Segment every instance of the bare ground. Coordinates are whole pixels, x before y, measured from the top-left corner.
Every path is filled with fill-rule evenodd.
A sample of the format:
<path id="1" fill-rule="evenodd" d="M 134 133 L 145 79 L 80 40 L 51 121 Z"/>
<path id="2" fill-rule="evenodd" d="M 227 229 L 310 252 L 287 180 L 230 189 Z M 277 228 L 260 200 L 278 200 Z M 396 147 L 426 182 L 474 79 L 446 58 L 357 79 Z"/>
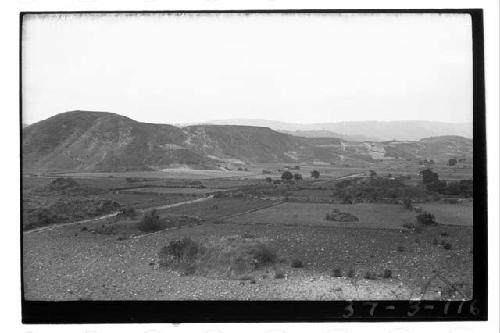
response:
<path id="1" fill-rule="evenodd" d="M 470 227 L 440 226 L 419 234 L 402 233 L 396 230 L 353 229 L 333 227 L 215 224 L 207 223 L 201 225 L 172 230 L 119 241 L 116 235 L 104 235 L 81 231 L 81 226 L 74 225 L 38 233 L 25 234 L 23 238 L 24 258 L 23 262 L 25 298 L 31 300 L 115 300 L 236 299 L 240 300 L 275 299 L 331 299 L 396 299 L 407 300 L 411 298 L 438 299 L 461 299 L 470 297 L 472 286 L 472 231 Z M 271 245 L 277 252 L 281 261 L 274 266 L 255 273 L 255 280 L 232 280 L 225 277 L 211 278 L 196 275 L 182 276 L 176 271 L 159 267 L 157 253 L 159 249 L 170 241 L 188 235 L 201 242 L 209 237 L 223 237 L 233 235 L 250 235 L 271 238 Z M 434 238 L 440 239 L 440 233 L 447 233 L 446 239 L 453 245 L 451 249 L 447 250 L 433 243 Z M 305 263 L 304 268 L 290 268 L 290 261 L 297 257 Z M 378 275 L 376 280 L 368 280 L 363 277 L 368 271 Z M 392 269 L 392 278 L 380 277 L 385 269 Z M 336 268 L 341 269 L 343 277 L 333 277 L 331 273 Z M 352 268 L 356 271 L 354 278 L 347 278 L 345 272 Z M 273 273 L 277 270 L 284 272 L 284 278 L 276 279 Z M 446 278 L 447 282 L 435 277 L 435 271 Z M 397 247 L 405 247 L 402 252 Z"/>

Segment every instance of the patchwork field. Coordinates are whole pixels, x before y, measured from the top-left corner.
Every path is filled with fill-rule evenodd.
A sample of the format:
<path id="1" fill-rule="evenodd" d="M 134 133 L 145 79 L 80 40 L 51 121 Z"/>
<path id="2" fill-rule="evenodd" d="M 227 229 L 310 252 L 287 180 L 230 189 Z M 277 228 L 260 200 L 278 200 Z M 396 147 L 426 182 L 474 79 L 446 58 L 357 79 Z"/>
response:
<path id="1" fill-rule="evenodd" d="M 367 204 L 363 203 L 350 205 L 336 204 L 294 203 L 286 202 L 286 203 L 257 211 L 252 213 L 232 218 L 230 222 L 248 224 L 253 223 L 258 224 L 303 225 L 341 227 L 370 228 L 385 228 L 398 229 L 402 228 L 404 224 L 410 224 L 415 223 L 415 212 L 405 209 L 401 205 L 381 204 Z M 430 204 L 423 207 L 430 207 L 429 212 L 436 212 L 436 219 L 438 223 L 443 224 L 472 226 L 472 214 L 468 208 L 457 205 L 441 204 Z M 329 221 L 325 219 L 326 214 L 330 213 L 334 209 L 339 209 L 343 212 L 347 212 L 359 218 L 359 222 L 341 222 Z"/>
<path id="2" fill-rule="evenodd" d="M 450 300 L 469 299 L 472 293 L 473 219 L 472 198 L 431 193 L 422 187 L 419 166 L 382 162 L 376 164 L 360 161 L 354 165 L 302 165 L 290 172 L 303 174 L 303 180 L 281 180 L 284 166 L 275 164 L 247 165 L 248 171 L 200 170 L 181 169 L 158 171 L 111 173 L 76 173 L 23 177 L 23 262 L 25 297 L 34 300 L 176 300 L 180 299 L 249 300 L 300 300 L 391 299 L 406 300 L 411 298 Z M 471 171 L 441 167 L 444 179 L 471 179 Z M 431 214 L 434 220 L 428 225 L 420 225 L 416 217 L 423 212 Z M 356 222 L 327 221 L 327 214 L 352 217 Z M 313 169 L 321 172 L 317 180 L 309 175 Z M 403 183 L 393 177 L 411 175 Z M 378 175 L 366 177 L 371 169 Z"/>

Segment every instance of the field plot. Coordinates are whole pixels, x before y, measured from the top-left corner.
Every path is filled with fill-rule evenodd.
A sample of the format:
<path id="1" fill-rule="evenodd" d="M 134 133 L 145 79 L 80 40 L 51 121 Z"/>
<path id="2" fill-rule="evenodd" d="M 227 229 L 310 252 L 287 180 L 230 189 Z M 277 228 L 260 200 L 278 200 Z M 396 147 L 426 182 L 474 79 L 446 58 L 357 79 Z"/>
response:
<path id="1" fill-rule="evenodd" d="M 158 211 L 160 216 L 177 215 L 199 216 L 206 219 L 223 217 L 246 212 L 251 210 L 263 208 L 273 205 L 273 202 L 268 200 L 254 199 L 222 198 L 215 198 L 213 199 L 180 206 Z"/>
<path id="2" fill-rule="evenodd" d="M 149 194 L 156 194 L 173 195 L 177 194 L 182 195 L 201 196 L 220 191 L 225 191 L 222 189 L 218 189 L 196 188 L 180 188 L 158 187 L 147 187 L 143 188 L 137 188 L 129 189 L 121 191 L 123 193 Z"/>
<path id="3" fill-rule="evenodd" d="M 331 226 L 354 227 L 383 228 L 399 228 L 406 223 L 415 223 L 415 215 L 412 211 L 406 210 L 402 207 L 398 205 L 388 204 L 369 204 L 363 203 L 351 205 L 335 204 L 295 203 L 288 202 L 249 214 L 235 217 L 230 221 L 235 223 L 254 224 L 252 223 L 265 224 L 300 225 L 313 226 Z M 343 212 L 347 212 L 359 218 L 359 222 L 332 222 L 325 219 L 326 214 L 331 212 L 335 208 L 339 209 Z"/>
<path id="4" fill-rule="evenodd" d="M 87 178 L 98 177 L 121 178 L 148 178 L 171 179 L 202 179 L 226 177 L 247 177 L 256 176 L 257 172 L 240 171 L 234 170 L 230 171 L 226 170 L 200 170 L 184 168 L 178 169 L 166 169 L 159 171 L 140 171 L 118 172 L 91 172 L 93 173 L 83 172 L 65 173 L 57 175 L 64 177 L 80 177 Z"/>
<path id="5" fill-rule="evenodd" d="M 473 205 L 471 201 L 470 203 L 458 204 L 432 203 L 426 203 L 418 205 L 427 211 L 431 213 L 436 216 L 436 221 L 441 224 L 472 226 L 473 224 Z"/>

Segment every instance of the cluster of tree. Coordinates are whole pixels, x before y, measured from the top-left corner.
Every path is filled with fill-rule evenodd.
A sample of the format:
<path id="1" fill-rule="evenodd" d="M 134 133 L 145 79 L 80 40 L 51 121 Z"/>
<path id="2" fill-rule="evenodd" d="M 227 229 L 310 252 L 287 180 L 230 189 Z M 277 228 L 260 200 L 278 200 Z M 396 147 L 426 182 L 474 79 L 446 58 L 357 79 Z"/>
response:
<path id="1" fill-rule="evenodd" d="M 457 182 L 449 182 L 441 180 L 430 184 L 427 184 L 426 187 L 428 191 L 435 192 L 444 195 L 449 195 L 467 197 L 473 197 L 473 180 L 461 180 Z"/>
<path id="2" fill-rule="evenodd" d="M 292 174 L 290 171 L 284 171 L 281 177 L 284 180 L 289 181 L 293 179 L 297 181 L 302 180 L 303 178 L 301 174 L 299 173 Z"/>
<path id="3" fill-rule="evenodd" d="M 425 186 L 427 191 L 437 193 L 444 195 L 453 195 L 458 196 L 473 197 L 473 180 L 461 180 L 457 182 L 448 182 L 443 180 L 439 180 L 439 174 L 429 169 L 426 169 L 420 172 L 423 177 L 422 181 Z"/>
<path id="4" fill-rule="evenodd" d="M 302 174 L 298 173 L 293 174 L 292 172 L 288 171 L 284 171 L 281 176 L 281 180 L 282 179 L 286 181 L 289 181 L 293 179 L 296 181 L 299 181 L 303 179 L 303 178 Z M 311 173 L 311 177 L 315 178 L 315 179 L 319 178 L 320 174 L 319 171 L 315 170 L 314 169 Z"/>
<path id="5" fill-rule="evenodd" d="M 424 187 L 409 186 L 396 179 L 381 178 L 373 178 L 368 182 L 364 182 L 362 183 L 355 180 L 345 180 L 338 182 L 333 191 L 333 197 L 339 199 L 344 203 L 365 202 L 375 202 L 384 199 L 424 198 L 426 198 L 427 194 Z"/>

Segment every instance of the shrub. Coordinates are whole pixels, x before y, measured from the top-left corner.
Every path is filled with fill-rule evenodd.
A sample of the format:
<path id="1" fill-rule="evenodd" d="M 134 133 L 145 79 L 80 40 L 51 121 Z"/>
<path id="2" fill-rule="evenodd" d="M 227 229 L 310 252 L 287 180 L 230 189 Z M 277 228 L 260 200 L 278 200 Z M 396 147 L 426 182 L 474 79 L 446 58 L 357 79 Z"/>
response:
<path id="1" fill-rule="evenodd" d="M 432 225 L 436 224 L 435 217 L 434 215 L 428 212 L 423 212 L 416 216 L 416 218 L 418 223 L 422 225 Z"/>
<path id="2" fill-rule="evenodd" d="M 451 243 L 447 242 L 443 242 L 441 243 L 443 247 L 443 248 L 447 250 L 451 250 L 452 248 L 452 247 Z"/>
<path id="3" fill-rule="evenodd" d="M 342 212 L 338 209 L 333 209 L 331 213 L 327 213 L 325 217 L 325 219 L 329 221 L 344 222 L 355 222 L 359 221 L 358 217 L 346 212 Z"/>
<path id="4" fill-rule="evenodd" d="M 387 279 L 392 277 L 392 270 L 390 269 L 385 269 L 383 275 L 383 277 Z"/>
<path id="5" fill-rule="evenodd" d="M 266 182 L 271 183 L 273 181 L 271 177 L 267 177 L 265 178 Z"/>
<path id="6" fill-rule="evenodd" d="M 138 227 L 140 231 L 145 232 L 152 232 L 157 231 L 162 229 L 161 223 L 160 222 L 159 217 L 156 212 L 154 209 L 148 213 L 144 215 L 143 219 L 139 222 Z"/>
<path id="7" fill-rule="evenodd" d="M 365 279 L 370 280 L 376 280 L 377 278 L 375 273 L 370 271 L 367 271 L 364 276 Z"/>
<path id="8" fill-rule="evenodd" d="M 303 266 L 303 264 L 301 260 L 297 259 L 293 259 L 291 262 L 291 267 L 294 268 L 302 268 Z"/>
<path id="9" fill-rule="evenodd" d="M 303 178 L 301 174 L 299 173 L 295 173 L 293 176 L 296 181 L 302 180 Z"/>
<path id="10" fill-rule="evenodd" d="M 130 207 L 123 209 L 119 214 L 119 216 L 121 216 L 129 218 L 135 218 L 137 216 L 137 212 L 136 212 L 135 208 L 131 207 Z"/>
<path id="11" fill-rule="evenodd" d="M 293 174 L 289 171 L 284 171 L 281 176 L 282 179 L 285 180 L 289 180 L 293 179 Z"/>
<path id="12" fill-rule="evenodd" d="M 265 266 L 266 265 L 275 261 L 276 261 L 277 257 L 276 253 L 266 245 L 260 243 L 251 248 L 249 252 L 252 255 L 257 267 Z"/>
<path id="13" fill-rule="evenodd" d="M 334 277 L 341 277 L 342 275 L 342 270 L 339 268 L 335 268 L 334 270 L 333 268 L 332 275 Z"/>
<path id="14" fill-rule="evenodd" d="M 320 177 L 320 172 L 317 170 L 313 170 L 311 173 L 311 177 L 317 179 Z"/>
<path id="15" fill-rule="evenodd" d="M 406 209 L 411 210 L 413 209 L 412 200 L 410 199 L 404 199 L 403 202 L 403 207 Z"/>
<path id="16" fill-rule="evenodd" d="M 346 277 L 353 278 L 355 275 L 355 271 L 352 267 L 351 269 L 349 269 L 346 275 L 348 276 Z"/>
<path id="17" fill-rule="evenodd" d="M 274 278 L 277 279 L 281 279 L 285 277 L 284 273 L 281 270 L 277 270 L 274 275 Z"/>
<path id="18" fill-rule="evenodd" d="M 168 262 L 168 257 L 171 257 L 178 262 L 184 261 L 187 262 L 191 262 L 196 256 L 200 251 L 201 246 L 197 242 L 193 241 L 190 237 L 184 237 L 183 239 L 171 241 L 169 244 L 160 250 L 160 266 Z"/>
<path id="19" fill-rule="evenodd" d="M 400 246 L 397 247 L 397 251 L 400 252 L 404 252 L 405 250 L 405 248 L 404 247 L 400 245 Z"/>
<path id="20" fill-rule="evenodd" d="M 446 232 L 443 232 L 439 234 L 441 235 L 439 236 L 443 237 L 447 237 L 450 235 Z"/>

